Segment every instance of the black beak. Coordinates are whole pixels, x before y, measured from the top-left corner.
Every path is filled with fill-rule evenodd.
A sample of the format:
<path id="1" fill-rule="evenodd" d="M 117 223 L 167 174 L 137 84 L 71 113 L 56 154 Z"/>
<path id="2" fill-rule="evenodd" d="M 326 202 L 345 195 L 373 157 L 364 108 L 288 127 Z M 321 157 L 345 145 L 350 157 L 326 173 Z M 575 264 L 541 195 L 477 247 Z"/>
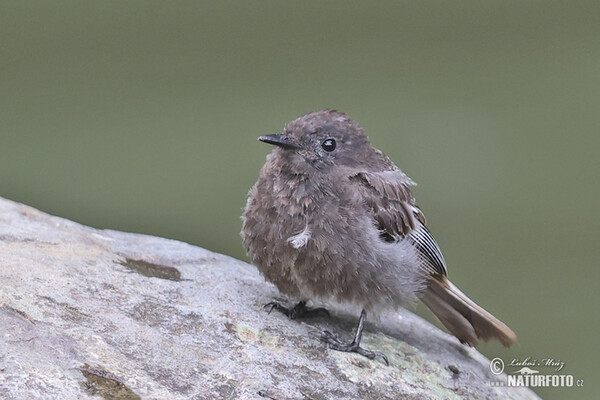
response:
<path id="1" fill-rule="evenodd" d="M 277 146 L 281 147 L 285 149 L 301 149 L 301 147 L 295 144 L 290 141 L 287 135 L 283 134 L 271 134 L 269 135 L 265 135 L 258 138 L 259 141 Z"/>

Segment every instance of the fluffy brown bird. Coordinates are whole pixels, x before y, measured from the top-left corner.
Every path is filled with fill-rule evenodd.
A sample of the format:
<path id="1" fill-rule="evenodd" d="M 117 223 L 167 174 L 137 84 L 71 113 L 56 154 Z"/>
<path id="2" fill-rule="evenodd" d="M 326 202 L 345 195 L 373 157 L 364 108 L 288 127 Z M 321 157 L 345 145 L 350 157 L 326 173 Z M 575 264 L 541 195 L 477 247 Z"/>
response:
<path id="1" fill-rule="evenodd" d="M 306 300 L 347 303 L 361 307 L 362 311 L 354 341 L 346 345 L 328 333 L 326 339 L 332 349 L 356 352 L 372 358 L 385 355 L 359 347 L 366 312 L 378 312 L 413 304 L 418 298 L 427 305 L 447 329 L 463 343 L 474 346 L 481 340 L 497 339 L 506 347 L 516 342 L 516 336 L 510 328 L 472 301 L 447 279 L 446 262 L 437 244 L 426 226 L 426 221 L 409 188 L 415 183 L 380 151 L 372 147 L 362 128 L 345 114 L 334 110 L 323 110 L 307 114 L 287 124 L 282 133 L 262 136 L 258 140 L 275 146 L 261 170 L 258 181 L 250 191 L 243 215 L 242 237 L 253 263 L 265 277 L 283 293 L 301 300 L 292 310 L 271 302 L 271 308 L 276 308 L 293 318 L 310 313 L 306 306 Z"/>

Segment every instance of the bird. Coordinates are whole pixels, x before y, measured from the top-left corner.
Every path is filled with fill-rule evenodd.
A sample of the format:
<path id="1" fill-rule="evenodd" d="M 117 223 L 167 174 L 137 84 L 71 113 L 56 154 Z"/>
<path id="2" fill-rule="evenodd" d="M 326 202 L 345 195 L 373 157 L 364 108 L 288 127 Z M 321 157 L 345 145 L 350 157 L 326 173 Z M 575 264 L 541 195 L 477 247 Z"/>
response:
<path id="1" fill-rule="evenodd" d="M 277 309 L 293 319 L 326 311 L 322 308 L 308 309 L 307 301 L 346 304 L 362 309 L 353 341 L 346 344 L 326 330 L 323 337 L 331 349 L 357 353 L 372 359 L 379 356 L 388 364 L 387 356 L 377 351 L 367 350 L 360 346 L 366 316 L 413 306 L 419 299 L 427 306 L 451 334 L 467 346 L 476 346 L 480 340 L 497 339 L 508 348 L 518 339 L 511 329 L 469 298 L 449 280 L 446 262 L 439 247 L 428 228 L 424 213 L 418 206 L 410 188 L 416 183 L 403 172 L 381 151 L 373 147 L 361 126 L 344 113 L 330 108 L 306 114 L 286 124 L 280 133 L 261 136 L 257 140 L 274 146 L 260 171 L 258 180 L 250 190 L 242 216 L 242 239 L 253 265 L 284 294 L 300 301 L 292 309 L 275 302 L 267 303 L 268 310 Z"/>

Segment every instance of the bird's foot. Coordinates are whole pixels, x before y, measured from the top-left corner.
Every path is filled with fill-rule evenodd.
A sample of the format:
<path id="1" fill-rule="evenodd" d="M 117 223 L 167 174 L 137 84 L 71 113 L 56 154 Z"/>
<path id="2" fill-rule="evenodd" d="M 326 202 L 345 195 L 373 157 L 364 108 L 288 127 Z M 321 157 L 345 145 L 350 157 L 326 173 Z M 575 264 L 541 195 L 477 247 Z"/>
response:
<path id="1" fill-rule="evenodd" d="M 277 302 L 270 302 L 263 306 L 268 310 L 269 314 L 274 309 L 282 313 L 292 319 L 312 317 L 321 316 L 330 316 L 328 310 L 324 308 L 315 308 L 313 309 L 306 307 L 306 301 L 301 301 L 292 308 L 288 308 L 284 306 Z"/>
<path id="2" fill-rule="evenodd" d="M 359 344 L 354 341 L 350 343 L 345 343 L 340 340 L 336 337 L 332 333 L 328 331 L 324 331 L 322 336 L 322 340 L 327 343 L 331 349 L 343 352 L 353 352 L 361 355 L 369 359 L 373 360 L 377 357 L 379 357 L 384 361 L 387 366 L 389 366 L 389 362 L 387 357 L 382 353 L 378 351 L 373 351 L 362 348 Z"/>
<path id="3" fill-rule="evenodd" d="M 362 338 L 362 334 L 366 317 L 366 313 L 364 309 L 361 313 L 358 324 L 354 340 L 348 344 L 341 341 L 330 332 L 325 330 L 322 337 L 322 340 L 329 344 L 329 347 L 334 350 L 345 352 L 355 352 L 372 360 L 379 356 L 383 359 L 387 366 L 389 366 L 389 362 L 387 357 L 382 352 L 367 350 L 359 346 Z"/>

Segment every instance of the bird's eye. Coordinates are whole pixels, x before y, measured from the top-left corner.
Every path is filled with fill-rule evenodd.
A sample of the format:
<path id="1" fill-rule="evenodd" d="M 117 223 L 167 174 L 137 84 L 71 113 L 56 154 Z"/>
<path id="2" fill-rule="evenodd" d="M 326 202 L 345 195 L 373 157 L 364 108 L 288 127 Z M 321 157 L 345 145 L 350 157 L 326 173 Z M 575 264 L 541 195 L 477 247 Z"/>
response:
<path id="1" fill-rule="evenodd" d="M 322 142 L 322 147 L 325 151 L 330 152 L 336 149 L 336 141 L 333 139 L 326 139 L 326 140 Z"/>

